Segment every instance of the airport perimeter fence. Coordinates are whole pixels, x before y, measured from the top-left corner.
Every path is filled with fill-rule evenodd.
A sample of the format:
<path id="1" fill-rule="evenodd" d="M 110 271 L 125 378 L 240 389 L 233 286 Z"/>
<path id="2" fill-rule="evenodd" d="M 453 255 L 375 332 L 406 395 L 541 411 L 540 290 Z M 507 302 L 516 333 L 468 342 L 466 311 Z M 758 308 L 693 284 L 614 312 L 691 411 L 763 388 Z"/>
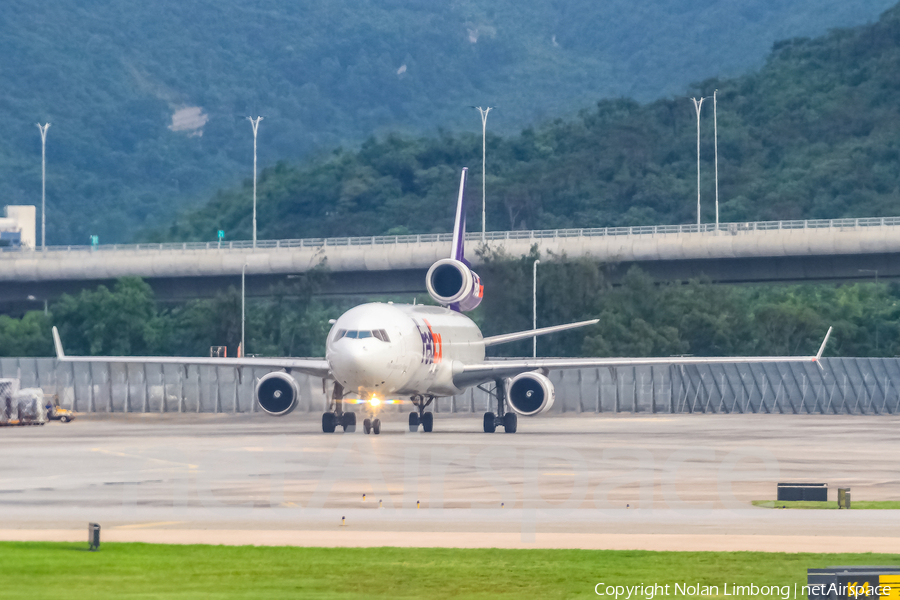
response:
<path id="1" fill-rule="evenodd" d="M 812 363 L 726 364 L 686 366 L 591 368 L 551 372 L 550 377 L 556 388 L 556 401 L 552 413 L 732 413 L 881 415 L 900 413 L 900 359 L 832 358 L 822 360 L 822 370 Z M 267 369 L 146 364 L 96 363 L 60 363 L 52 358 L 0 358 L 0 378 L 19 377 L 22 387 L 41 387 L 46 394 L 57 395 L 61 406 L 80 412 L 97 413 L 244 413 L 261 412 L 252 392 L 257 379 L 267 373 Z M 437 413 L 480 413 L 494 409 L 484 391 L 473 389 L 460 396 L 438 400 L 434 409 Z M 322 379 L 295 373 L 302 397 L 295 412 L 320 413 L 326 409 L 327 398 Z M 410 406 L 400 403 L 385 409 L 407 412 Z"/>

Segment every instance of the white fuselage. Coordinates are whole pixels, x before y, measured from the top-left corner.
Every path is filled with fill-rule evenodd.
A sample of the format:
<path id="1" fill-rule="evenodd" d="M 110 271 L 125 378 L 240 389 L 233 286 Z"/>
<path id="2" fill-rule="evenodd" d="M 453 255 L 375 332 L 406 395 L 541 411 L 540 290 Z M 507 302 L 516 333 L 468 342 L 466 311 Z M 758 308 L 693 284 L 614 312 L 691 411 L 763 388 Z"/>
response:
<path id="1" fill-rule="evenodd" d="M 401 398 L 419 395 L 450 396 L 463 392 L 453 384 L 454 368 L 458 374 L 464 364 L 478 363 L 484 360 L 485 348 L 481 331 L 473 321 L 464 315 L 442 307 L 423 305 L 369 303 L 355 307 L 342 315 L 333 326 L 326 341 L 326 358 L 336 381 L 340 383 L 346 392 L 358 394 L 360 398 Z"/>

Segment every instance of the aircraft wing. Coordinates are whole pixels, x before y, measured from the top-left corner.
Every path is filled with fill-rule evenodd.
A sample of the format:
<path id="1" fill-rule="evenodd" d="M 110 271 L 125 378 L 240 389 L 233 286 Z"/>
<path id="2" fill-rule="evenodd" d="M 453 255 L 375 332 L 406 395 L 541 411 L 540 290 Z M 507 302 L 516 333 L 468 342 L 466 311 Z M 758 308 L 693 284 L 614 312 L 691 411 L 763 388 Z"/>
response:
<path id="1" fill-rule="evenodd" d="M 829 328 L 817 354 L 813 356 L 722 357 L 656 357 L 634 358 L 611 357 L 605 358 L 543 358 L 500 360 L 488 360 L 481 363 L 465 365 L 461 371 L 454 375 L 453 380 L 458 387 L 468 387 L 502 378 L 512 377 L 524 372 L 538 370 L 552 370 L 605 367 L 634 366 L 679 365 L 791 362 L 810 362 L 818 364 L 833 328 Z"/>
<path id="2" fill-rule="evenodd" d="M 312 376 L 326 378 L 331 376 L 330 367 L 325 359 L 313 358 L 228 358 L 206 357 L 169 357 L 155 356 L 133 357 L 105 356 L 67 356 L 64 352 L 57 328 L 53 327 L 52 332 L 57 358 L 60 362 L 101 362 L 166 364 L 247 367 L 254 367 L 295 370 Z"/>

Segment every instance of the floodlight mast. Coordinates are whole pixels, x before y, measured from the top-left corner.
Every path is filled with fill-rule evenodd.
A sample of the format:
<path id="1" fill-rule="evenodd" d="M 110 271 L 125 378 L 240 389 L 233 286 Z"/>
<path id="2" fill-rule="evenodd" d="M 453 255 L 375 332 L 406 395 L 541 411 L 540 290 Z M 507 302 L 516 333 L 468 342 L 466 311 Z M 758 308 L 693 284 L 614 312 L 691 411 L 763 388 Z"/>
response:
<path id="1" fill-rule="evenodd" d="M 488 107 L 485 109 L 479 106 L 474 108 L 478 110 L 481 116 L 483 131 L 483 149 L 482 172 L 483 205 L 482 216 L 482 243 L 485 243 L 486 239 L 486 203 L 485 180 L 486 146 L 486 124 L 488 113 L 495 107 Z"/>
<path id="2" fill-rule="evenodd" d="M 857 269 L 861 273 L 873 273 L 874 275 L 875 284 L 878 285 L 878 269 Z M 876 320 L 875 327 L 875 332 L 876 352 L 880 351 L 879 350 L 879 330 L 878 323 Z"/>
<path id="3" fill-rule="evenodd" d="M 241 282 L 241 340 L 239 352 L 239 357 L 243 357 L 246 354 L 245 349 L 245 272 L 248 265 L 246 262 L 242 265 Z"/>
<path id="4" fill-rule="evenodd" d="M 246 117 L 251 123 L 253 131 L 254 143 L 253 170 L 253 214 L 252 218 L 253 238 L 253 247 L 255 250 L 257 243 L 257 212 L 256 208 L 257 200 L 257 140 L 258 126 L 263 117 L 257 116 L 255 120 L 250 117 Z"/>
<path id="5" fill-rule="evenodd" d="M 718 182 L 718 171 L 717 148 L 717 90 L 714 90 L 713 98 L 714 102 L 714 137 L 715 159 L 715 204 L 716 226 L 716 230 L 718 233 L 719 225 L 719 205 Z"/>
<path id="6" fill-rule="evenodd" d="M 41 248 L 43 252 L 45 249 L 45 208 L 46 186 L 46 139 L 47 131 L 51 125 L 49 122 L 44 125 L 36 124 L 40 130 L 42 141 L 42 200 L 41 223 Z"/>
<path id="7" fill-rule="evenodd" d="M 537 259 L 533 264 L 533 330 L 537 330 L 536 323 L 536 318 L 537 314 L 536 309 L 536 302 L 537 280 L 537 267 L 541 260 Z M 536 357 L 536 344 L 537 336 L 533 336 L 533 358 Z"/>
<path id="8" fill-rule="evenodd" d="M 701 97 L 699 101 L 695 98 L 691 98 L 694 104 L 697 116 L 697 224 L 699 229 L 701 222 L 700 188 L 700 116 L 702 103 L 705 98 Z"/>

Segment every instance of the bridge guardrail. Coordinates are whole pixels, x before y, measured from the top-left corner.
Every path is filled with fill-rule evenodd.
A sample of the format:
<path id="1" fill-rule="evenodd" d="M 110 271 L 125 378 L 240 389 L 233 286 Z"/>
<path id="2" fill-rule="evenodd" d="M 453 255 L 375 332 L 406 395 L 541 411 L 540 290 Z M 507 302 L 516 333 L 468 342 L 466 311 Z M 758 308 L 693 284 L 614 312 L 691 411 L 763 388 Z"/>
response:
<path id="1" fill-rule="evenodd" d="M 868 227 L 900 226 L 900 217 L 875 217 L 820 220 L 796 220 L 736 223 L 671 225 L 543 230 L 502 231 L 486 232 L 484 241 L 586 237 L 601 237 L 635 235 L 644 236 L 724 232 L 734 235 L 752 231 L 813 229 L 848 229 Z M 48 246 L 44 249 L 0 247 L 0 258 L 7 256 L 20 256 L 24 253 L 34 254 L 67 252 L 123 252 L 234 250 L 253 250 L 253 241 L 240 241 L 124 244 Z M 360 246 L 452 242 L 452 233 L 378 236 L 273 240 L 257 240 L 256 250 L 265 250 L 285 248 Z M 477 232 L 466 233 L 466 241 L 482 241 L 482 234 Z"/>

